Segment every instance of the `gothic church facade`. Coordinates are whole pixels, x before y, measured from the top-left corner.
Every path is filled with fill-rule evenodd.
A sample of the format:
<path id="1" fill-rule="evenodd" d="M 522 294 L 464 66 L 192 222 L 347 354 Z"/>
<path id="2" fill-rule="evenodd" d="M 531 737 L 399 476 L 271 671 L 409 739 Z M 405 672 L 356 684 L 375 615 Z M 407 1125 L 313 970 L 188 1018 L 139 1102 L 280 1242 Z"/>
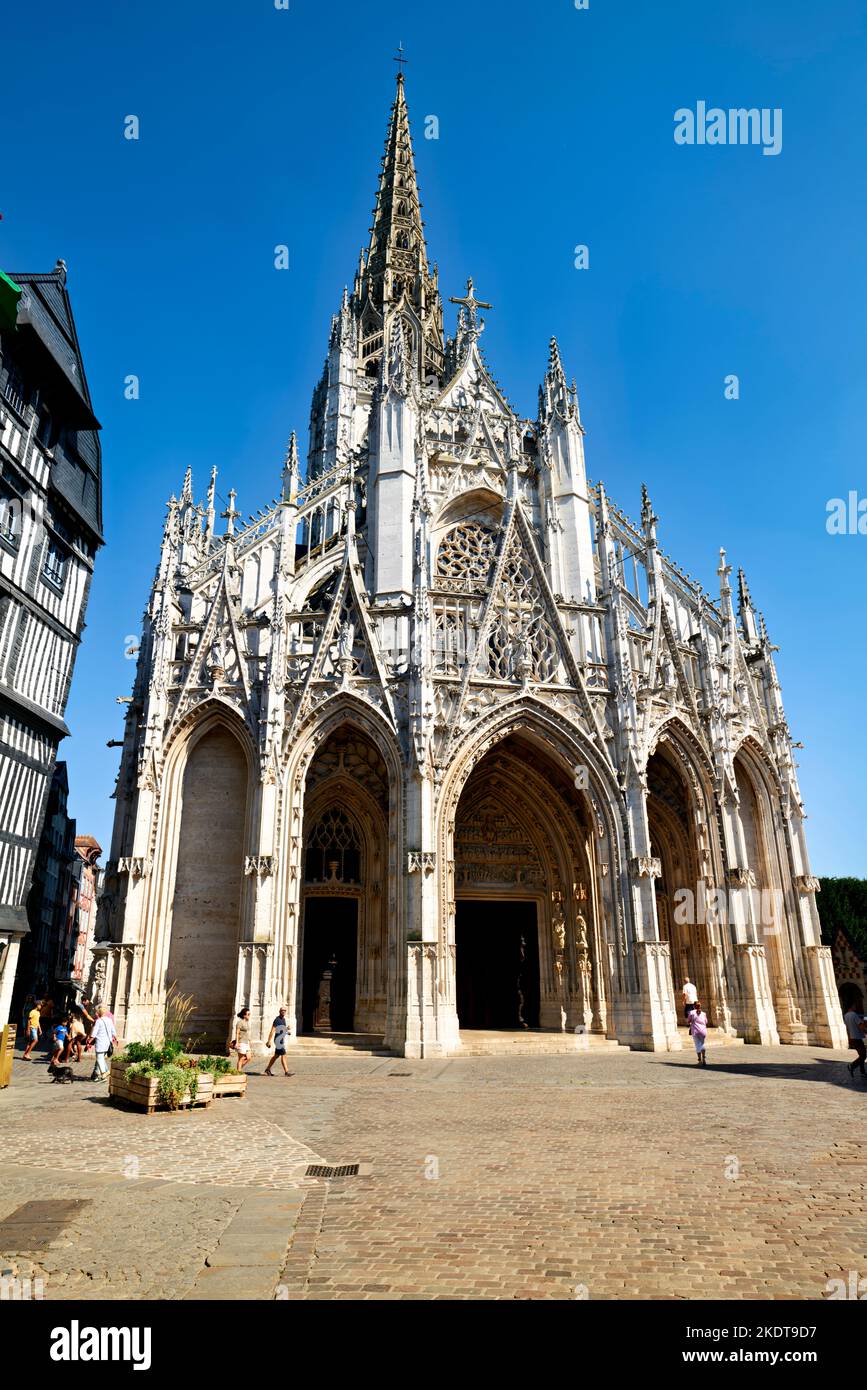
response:
<path id="1" fill-rule="evenodd" d="M 190 474 L 169 507 L 127 718 L 92 983 L 127 1038 L 159 1034 L 170 983 L 194 997 L 193 1032 L 210 1046 L 224 1045 L 239 1007 L 250 1006 L 254 1037 L 264 1038 L 279 1005 L 287 1004 L 294 1034 L 323 1030 L 370 1035 L 409 1057 L 456 1054 L 474 1031 L 547 1031 L 580 1048 L 602 1038 L 645 1050 L 681 1047 L 680 982 L 691 975 L 721 1039 L 844 1045 L 829 949 L 822 947 L 792 746 L 770 641 L 741 574 L 735 597 L 723 551 L 713 598 L 663 554 L 646 490 L 636 525 L 586 475 L 579 405 L 553 340 L 534 421 L 518 416 L 495 383 L 479 345 L 484 326 L 471 280 L 458 304 L 455 336 L 445 338 L 437 271 L 428 264 L 402 74 L 392 107 L 369 246 L 332 322 L 325 369 L 313 397 L 305 479 L 293 434 L 277 500 L 241 526 L 233 492 L 218 524 L 213 474 L 205 503 L 195 502 Z"/>

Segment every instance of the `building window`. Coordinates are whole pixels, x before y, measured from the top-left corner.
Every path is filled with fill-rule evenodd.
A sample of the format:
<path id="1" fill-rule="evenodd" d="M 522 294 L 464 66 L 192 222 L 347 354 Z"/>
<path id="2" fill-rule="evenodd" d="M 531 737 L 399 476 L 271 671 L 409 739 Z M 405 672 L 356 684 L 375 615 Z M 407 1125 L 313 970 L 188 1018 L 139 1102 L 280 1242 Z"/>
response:
<path id="1" fill-rule="evenodd" d="M 309 883 L 333 882 L 356 883 L 360 881 L 361 844 L 358 833 L 352 821 L 340 810 L 335 808 L 322 815 L 310 833 L 306 849 L 305 880 Z"/>
<path id="2" fill-rule="evenodd" d="M 16 370 L 10 366 L 3 389 L 4 397 L 19 414 L 23 412 L 27 401 L 26 389 L 22 379 Z"/>
<path id="3" fill-rule="evenodd" d="M 68 554 L 65 548 L 53 538 L 49 538 L 46 549 L 42 574 L 43 579 L 59 590 L 63 589 L 68 558 Z"/>
<path id="4" fill-rule="evenodd" d="M 56 433 L 53 418 L 47 407 L 43 406 L 40 411 L 37 429 L 37 436 L 40 443 L 45 449 L 51 449 L 56 441 Z"/>
<path id="5" fill-rule="evenodd" d="M 0 482 L 0 538 L 8 545 L 17 548 L 19 544 L 21 535 L 22 509 L 22 499 L 11 489 Z"/>

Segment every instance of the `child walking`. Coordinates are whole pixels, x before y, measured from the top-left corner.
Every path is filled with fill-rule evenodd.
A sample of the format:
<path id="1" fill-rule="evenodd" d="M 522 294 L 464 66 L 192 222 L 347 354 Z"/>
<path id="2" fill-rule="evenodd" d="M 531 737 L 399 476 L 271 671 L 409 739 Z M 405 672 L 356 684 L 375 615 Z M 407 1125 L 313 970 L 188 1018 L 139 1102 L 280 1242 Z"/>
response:
<path id="1" fill-rule="evenodd" d="M 706 1054 L 707 1016 L 703 1011 L 700 1002 L 696 1000 L 689 1018 L 689 1030 L 693 1038 L 697 1055 L 697 1065 L 706 1066 Z"/>
<path id="2" fill-rule="evenodd" d="M 52 1064 L 57 1065 L 63 1061 L 69 1035 L 69 1031 L 66 1023 L 62 1021 L 54 1027 L 53 1034 L 53 1048 L 52 1055 L 50 1060 Z"/>

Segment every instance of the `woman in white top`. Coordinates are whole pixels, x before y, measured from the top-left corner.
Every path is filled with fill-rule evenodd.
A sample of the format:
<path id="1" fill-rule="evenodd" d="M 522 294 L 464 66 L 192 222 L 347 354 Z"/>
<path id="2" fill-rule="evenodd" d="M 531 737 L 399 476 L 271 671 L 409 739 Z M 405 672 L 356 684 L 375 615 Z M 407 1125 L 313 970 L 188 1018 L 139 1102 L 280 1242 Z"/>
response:
<path id="1" fill-rule="evenodd" d="M 238 1013 L 235 1028 L 235 1035 L 230 1044 L 230 1050 L 236 1051 L 238 1058 L 238 1071 L 242 1072 L 249 1061 L 251 1053 L 250 1034 L 250 1010 L 246 1006 Z"/>

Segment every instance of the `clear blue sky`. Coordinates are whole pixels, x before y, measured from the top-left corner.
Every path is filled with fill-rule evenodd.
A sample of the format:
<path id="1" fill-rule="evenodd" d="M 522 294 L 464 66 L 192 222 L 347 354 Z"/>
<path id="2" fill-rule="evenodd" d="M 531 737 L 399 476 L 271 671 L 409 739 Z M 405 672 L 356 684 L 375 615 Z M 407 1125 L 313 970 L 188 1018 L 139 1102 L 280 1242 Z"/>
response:
<path id="1" fill-rule="evenodd" d="M 807 745 L 799 760 L 815 871 L 865 875 L 864 593 L 867 537 L 827 535 L 826 501 L 856 488 L 865 497 L 867 16 L 860 0 L 731 0 L 723 5 L 595 0 L 582 12 L 569 0 L 357 5 L 293 0 L 284 12 L 267 0 L 151 0 L 146 4 L 46 2 L 4 15 L 0 267 L 43 271 L 63 256 L 103 440 L 106 526 L 68 713 L 71 811 L 108 851 L 118 753 L 105 740 L 119 736 L 133 669 L 123 656 L 124 635 L 137 632 L 157 558 L 165 502 L 191 463 L 199 496 L 214 462 L 222 495 L 234 484 L 246 513 L 274 496 L 289 429 L 306 436 L 310 398 L 325 353 L 329 320 L 366 239 L 394 80 L 393 52 L 402 39 L 428 245 L 445 295 L 460 293 L 470 272 L 480 296 L 493 302 L 484 343 L 492 369 L 516 407 L 533 416 L 552 332 L 579 387 L 590 472 L 634 516 L 643 479 L 650 485 L 663 548 L 713 591 L 720 544 L 744 567 L 775 642 L 792 735 Z M 673 111 L 696 103 L 783 108 L 783 152 L 768 158 L 756 147 L 676 146 Z M 275 244 L 289 244 L 290 270 L 273 269 Z M 122 138 L 126 115 L 140 116 L 141 140 Z M 575 244 L 590 246 L 590 270 L 573 268 Z M 128 373 L 141 377 L 140 401 L 123 399 Z M 740 377 L 740 400 L 724 400 L 723 380 Z M 440 139 L 423 139 L 423 118 L 439 117 Z"/>

